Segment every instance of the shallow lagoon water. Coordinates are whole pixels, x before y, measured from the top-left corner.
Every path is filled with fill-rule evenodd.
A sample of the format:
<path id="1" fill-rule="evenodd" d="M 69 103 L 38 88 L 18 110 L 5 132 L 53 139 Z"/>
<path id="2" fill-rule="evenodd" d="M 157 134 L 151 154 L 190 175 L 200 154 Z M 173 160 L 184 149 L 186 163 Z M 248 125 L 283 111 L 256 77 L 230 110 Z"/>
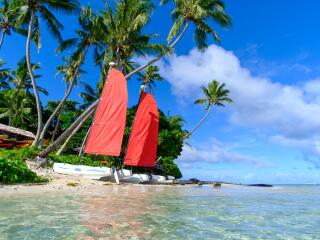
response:
<path id="1" fill-rule="evenodd" d="M 196 187 L 127 186 L 114 187 L 110 186 L 99 192 L 83 194 L 71 193 L 66 191 L 31 194 L 21 194 L 0 197 L 0 239 L 163 239 L 273 239 L 320 239 L 320 186 L 279 186 L 272 188 L 264 188 L 233 186 L 214 188 L 210 186 Z"/>

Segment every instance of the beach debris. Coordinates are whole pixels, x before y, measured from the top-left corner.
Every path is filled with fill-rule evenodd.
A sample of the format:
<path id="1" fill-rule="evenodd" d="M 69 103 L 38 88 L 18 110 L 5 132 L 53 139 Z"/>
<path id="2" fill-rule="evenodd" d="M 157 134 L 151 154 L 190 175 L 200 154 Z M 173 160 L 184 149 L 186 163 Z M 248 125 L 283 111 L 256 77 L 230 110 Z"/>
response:
<path id="1" fill-rule="evenodd" d="M 41 168 L 39 167 L 44 167 L 47 163 L 47 159 L 46 158 L 42 158 L 38 156 L 35 158 L 36 164 L 36 169 Z"/>
<path id="2" fill-rule="evenodd" d="M 67 186 L 70 186 L 75 187 L 79 185 L 79 183 L 73 182 L 69 182 L 68 181 Z"/>

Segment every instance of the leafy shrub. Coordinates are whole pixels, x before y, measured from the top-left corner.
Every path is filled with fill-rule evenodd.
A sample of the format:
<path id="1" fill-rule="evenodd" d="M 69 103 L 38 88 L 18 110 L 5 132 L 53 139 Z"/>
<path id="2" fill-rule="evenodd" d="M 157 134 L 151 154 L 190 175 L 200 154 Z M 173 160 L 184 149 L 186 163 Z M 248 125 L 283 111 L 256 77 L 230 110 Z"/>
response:
<path id="1" fill-rule="evenodd" d="M 22 160 L 34 158 L 38 151 L 39 151 L 37 148 L 33 147 L 23 147 L 25 148 L 15 149 L 8 149 L 0 148 L 0 157 L 8 159 L 18 159 Z"/>
<path id="2" fill-rule="evenodd" d="M 84 156 L 80 157 L 76 155 L 62 155 L 58 156 L 54 154 L 52 154 L 48 157 L 54 162 L 65 163 L 69 164 L 78 165 L 99 166 L 101 166 L 104 164 L 99 161 L 96 160 L 89 156 Z"/>
<path id="3" fill-rule="evenodd" d="M 46 179 L 38 176 L 27 167 L 25 163 L 21 158 L 17 158 L 17 156 L 8 154 L 6 158 L 2 156 L 0 158 L 0 183 L 8 184 L 21 183 L 29 183 L 44 182 L 48 180 Z"/>
<path id="4" fill-rule="evenodd" d="M 161 164 L 160 164 L 162 168 L 166 171 L 167 175 L 173 176 L 178 179 L 179 178 L 183 177 L 182 176 L 181 172 L 177 165 L 174 163 L 174 159 L 170 157 L 165 157 L 161 159 Z"/>

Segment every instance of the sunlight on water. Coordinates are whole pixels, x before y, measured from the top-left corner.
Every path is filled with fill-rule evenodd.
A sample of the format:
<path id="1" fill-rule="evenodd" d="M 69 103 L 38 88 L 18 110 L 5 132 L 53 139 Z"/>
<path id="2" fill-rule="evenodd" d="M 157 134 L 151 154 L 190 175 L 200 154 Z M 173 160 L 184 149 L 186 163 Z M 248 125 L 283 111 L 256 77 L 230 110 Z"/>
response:
<path id="1" fill-rule="evenodd" d="M 74 195 L 62 193 L 49 193 L 33 195 L 22 195 L 14 197 L 1 197 L 0 202 L 0 239 L 184 239 L 315 239 L 319 239 L 320 233 L 320 187 L 304 186 L 287 186 L 271 188 L 227 187 L 219 189 L 208 187 L 162 187 L 126 186 L 117 188 L 110 187 L 99 194 L 81 195 Z"/>

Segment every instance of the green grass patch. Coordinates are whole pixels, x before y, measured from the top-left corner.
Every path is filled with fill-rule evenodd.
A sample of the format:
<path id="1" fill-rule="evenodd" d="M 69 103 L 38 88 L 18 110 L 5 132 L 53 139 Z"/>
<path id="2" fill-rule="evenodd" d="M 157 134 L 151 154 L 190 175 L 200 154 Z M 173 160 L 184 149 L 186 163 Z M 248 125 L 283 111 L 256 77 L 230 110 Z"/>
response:
<path id="1" fill-rule="evenodd" d="M 38 176 L 28 168 L 24 160 L 28 158 L 33 158 L 37 151 L 33 148 L 24 148 L 20 149 L 11 149 L 13 150 L 1 149 L 0 152 L 0 183 L 6 184 L 27 183 L 36 183 L 48 181 L 47 179 Z"/>

